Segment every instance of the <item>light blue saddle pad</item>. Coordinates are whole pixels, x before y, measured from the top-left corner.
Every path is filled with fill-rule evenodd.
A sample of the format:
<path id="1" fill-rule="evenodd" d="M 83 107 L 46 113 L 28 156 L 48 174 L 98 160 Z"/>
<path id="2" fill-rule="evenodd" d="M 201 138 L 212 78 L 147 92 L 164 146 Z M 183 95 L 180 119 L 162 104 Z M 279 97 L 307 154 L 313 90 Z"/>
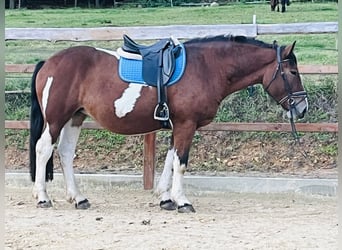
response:
<path id="1" fill-rule="evenodd" d="M 142 74 L 142 60 L 132 59 L 127 58 L 123 57 L 120 57 L 119 62 L 119 75 L 122 80 L 128 82 L 128 83 L 132 83 L 149 84 L 144 81 Z M 174 72 L 166 86 L 170 86 L 180 80 L 184 72 L 186 64 L 186 52 L 184 47 L 183 44 L 180 44 L 181 48 L 180 53 L 176 59 L 175 60 L 176 64 Z"/>

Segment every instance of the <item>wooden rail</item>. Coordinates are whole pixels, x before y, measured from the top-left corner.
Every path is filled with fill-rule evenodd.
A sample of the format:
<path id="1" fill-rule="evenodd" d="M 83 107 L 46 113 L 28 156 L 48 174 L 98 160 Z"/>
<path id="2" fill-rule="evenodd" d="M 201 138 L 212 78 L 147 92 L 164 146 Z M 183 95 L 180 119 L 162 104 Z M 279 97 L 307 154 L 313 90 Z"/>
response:
<path id="1" fill-rule="evenodd" d="M 260 132 L 264 131 L 271 132 L 281 132 L 283 131 L 288 132 L 292 131 L 290 123 L 263 123 L 229 122 L 222 122 L 220 123 L 212 123 L 199 129 L 199 131 L 241 131 Z M 338 132 L 338 123 L 328 123 L 296 123 L 296 127 L 297 131 L 302 132 L 330 132 L 334 133 Z M 30 127 L 29 121 L 19 121 L 5 120 L 5 129 L 29 129 Z M 93 121 L 84 121 L 82 128 L 89 129 L 103 129 L 99 124 Z"/>
<path id="2" fill-rule="evenodd" d="M 291 127 L 289 123 L 230 123 L 227 122 L 223 123 L 212 123 L 206 126 L 199 129 L 201 131 L 269 131 L 277 132 L 286 131 L 291 131 Z M 143 165 L 143 183 L 144 189 L 149 190 L 153 188 L 154 184 L 155 169 L 156 141 L 156 134 L 154 131 L 153 133 L 145 134 L 144 137 L 144 147 L 143 152 L 144 156 Z M 297 131 L 302 132 L 329 132 L 338 133 L 338 123 L 296 123 L 296 127 Z M 29 129 L 29 121 L 11 121 L 7 120 L 5 123 L 5 129 Z M 101 129 L 103 128 L 93 121 L 87 121 L 83 123 L 83 128 L 90 129 Z"/>
<path id="3" fill-rule="evenodd" d="M 298 66 L 300 74 L 338 74 L 338 66 L 336 65 L 300 65 Z M 32 73 L 34 69 L 35 65 L 36 64 L 6 64 L 5 67 L 5 72 L 8 73 Z"/>
<path id="4" fill-rule="evenodd" d="M 338 22 L 309 22 L 305 23 L 271 24 L 244 24 L 200 25 L 177 25 L 155 26 L 121 27 L 80 28 L 5 28 L 5 40 L 42 40 L 55 42 L 60 41 L 97 41 L 95 40 L 108 41 L 121 40 L 124 33 L 135 39 L 140 40 L 152 40 L 166 38 L 172 36 L 181 39 L 190 39 L 196 37 L 219 35 L 223 34 L 242 35 L 253 37 L 258 35 L 275 34 L 311 34 L 334 33 L 338 33 Z"/>
<path id="5" fill-rule="evenodd" d="M 338 22 L 326 22 L 312 23 L 269 24 L 251 24 L 229 25 L 180 25 L 158 26 L 124 27 L 81 28 L 5 28 L 5 40 L 42 40 L 54 42 L 61 41 L 106 41 L 121 40 L 124 33 L 138 40 L 152 40 L 165 38 L 173 36 L 179 39 L 190 39 L 195 37 L 210 36 L 223 34 L 242 35 L 253 37 L 258 35 L 273 34 L 311 34 L 334 33 L 338 33 Z M 206 131 L 291 131 L 291 126 L 287 123 L 212 123 L 198 130 Z M 145 189 L 152 189 L 154 182 L 155 160 L 155 150 L 156 133 L 151 133 L 144 136 L 144 172 L 143 177 Z M 296 123 L 297 130 L 301 132 L 338 132 L 338 123 Z M 338 67 L 334 65 L 301 65 L 298 70 L 303 74 L 338 74 Z M 5 67 L 5 73 L 32 73 L 35 66 L 34 64 L 7 64 Z M 5 121 L 5 129 L 29 129 L 29 121 Z M 92 129 L 102 129 L 99 125 L 92 121 L 88 121 L 83 124 L 83 128 Z"/>

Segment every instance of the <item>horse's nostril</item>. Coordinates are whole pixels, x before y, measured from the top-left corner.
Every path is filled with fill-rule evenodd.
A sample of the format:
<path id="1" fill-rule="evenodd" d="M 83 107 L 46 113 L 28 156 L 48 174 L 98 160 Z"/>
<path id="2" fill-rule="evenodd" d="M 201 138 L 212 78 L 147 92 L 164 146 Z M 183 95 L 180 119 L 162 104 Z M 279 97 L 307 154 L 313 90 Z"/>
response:
<path id="1" fill-rule="evenodd" d="M 303 118 L 307 110 L 307 108 L 305 108 L 302 113 L 301 112 L 298 116 L 301 120 Z"/>

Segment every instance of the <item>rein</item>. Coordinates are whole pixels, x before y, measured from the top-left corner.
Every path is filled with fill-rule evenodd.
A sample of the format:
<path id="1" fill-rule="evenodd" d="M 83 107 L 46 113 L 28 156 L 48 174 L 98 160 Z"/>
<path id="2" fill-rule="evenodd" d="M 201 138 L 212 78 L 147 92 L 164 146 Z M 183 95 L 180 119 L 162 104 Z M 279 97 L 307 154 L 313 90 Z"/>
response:
<path id="1" fill-rule="evenodd" d="M 297 111 L 296 110 L 296 105 L 297 105 L 304 100 L 307 95 L 306 91 L 302 91 L 294 92 L 292 93 L 291 87 L 283 70 L 282 63 L 289 61 L 290 59 L 281 60 L 281 47 L 277 45 L 276 49 L 277 55 L 277 67 L 270 82 L 264 90 L 274 99 L 275 99 L 269 92 L 268 90 L 270 86 L 274 81 L 279 71 L 284 83 L 285 88 L 288 94 L 276 103 L 280 105 L 287 101 L 288 101 L 291 116 L 290 119 L 292 134 L 294 138 L 298 143 L 299 139 L 299 138 L 295 125 L 293 112 Z M 296 103 L 293 98 L 295 98 L 296 97 L 303 97 L 303 98 L 300 102 Z"/>

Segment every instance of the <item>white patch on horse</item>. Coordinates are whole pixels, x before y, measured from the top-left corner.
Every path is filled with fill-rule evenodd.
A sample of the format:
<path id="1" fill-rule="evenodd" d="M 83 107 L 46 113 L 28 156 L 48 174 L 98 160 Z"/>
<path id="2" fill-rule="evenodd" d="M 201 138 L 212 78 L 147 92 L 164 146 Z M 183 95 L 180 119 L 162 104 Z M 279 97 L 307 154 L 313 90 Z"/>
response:
<path id="1" fill-rule="evenodd" d="M 53 81 L 53 77 L 49 77 L 48 76 L 47 81 L 43 90 L 42 99 L 42 103 L 43 113 L 44 115 L 46 110 L 48 98 L 49 96 L 49 92 Z"/>
<path id="2" fill-rule="evenodd" d="M 120 58 L 120 57 L 116 51 L 113 51 L 105 49 L 99 48 L 95 48 L 95 49 L 109 54 L 116 57 L 118 61 Z"/>
<path id="3" fill-rule="evenodd" d="M 116 116 L 120 118 L 121 118 L 125 116 L 134 109 L 135 103 L 140 96 L 141 88 L 146 85 L 140 84 L 138 84 L 130 83 L 123 93 L 121 97 L 114 102 L 115 112 Z"/>

